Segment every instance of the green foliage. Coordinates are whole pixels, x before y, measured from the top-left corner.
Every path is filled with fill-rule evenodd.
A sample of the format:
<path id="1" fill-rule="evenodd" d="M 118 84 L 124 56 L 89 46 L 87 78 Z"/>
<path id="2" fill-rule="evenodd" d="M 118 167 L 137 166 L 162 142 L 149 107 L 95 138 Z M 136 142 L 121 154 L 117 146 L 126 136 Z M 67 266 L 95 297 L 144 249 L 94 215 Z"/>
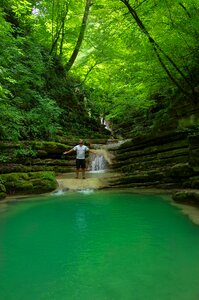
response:
<path id="1" fill-rule="evenodd" d="M 166 108 L 167 109 L 163 109 L 156 113 L 155 119 L 153 123 L 152 128 L 155 131 L 160 131 L 158 132 L 165 131 L 166 131 L 177 128 L 178 122 L 178 121 L 176 118 L 172 116 L 171 112 Z"/>
<path id="2" fill-rule="evenodd" d="M 88 113 L 84 107 L 84 91 L 79 87 L 77 93 L 76 86 L 80 83 L 76 79 L 66 76 L 61 59 L 55 55 L 50 55 L 51 40 L 48 36 L 48 31 L 49 27 L 42 27 L 42 21 L 49 25 L 52 21 L 51 3 L 48 5 L 46 1 L 37 3 L 33 1 L 19 1 L 11 0 L 7 2 L 1 0 L 2 11 L 0 15 L 0 83 L 0 120 L 1 124 L 0 131 L 0 139 L 7 140 L 30 139 L 53 140 L 60 134 L 74 134 L 78 135 L 85 134 L 85 130 L 82 125 L 85 119 L 89 119 Z M 59 9 L 65 9 L 57 7 L 56 16 L 57 21 L 62 14 Z M 80 9 L 76 4 L 73 9 Z"/>
<path id="3" fill-rule="evenodd" d="M 186 129 L 184 130 L 190 129 L 188 130 L 195 129 L 199 129 L 199 117 L 195 115 L 190 115 L 190 116 L 183 118 L 180 119 L 178 124 L 178 128 L 179 130 L 183 130 Z"/>
<path id="4" fill-rule="evenodd" d="M 76 44 L 80 29 L 86 0 L 75 1 L 61 0 L 46 1 L 23 0 L 0 0 L 0 112 L 0 139 L 10 140 L 25 139 L 56 139 L 63 135 L 88 136 L 92 137 L 106 133 L 100 125 L 100 117 L 111 121 L 116 132 L 123 134 L 122 129 L 128 126 L 130 134 L 141 131 L 145 128 L 163 128 L 167 124 L 173 128 L 179 122 L 174 122 L 172 109 L 179 101 L 196 103 L 198 95 L 199 65 L 199 36 L 198 9 L 197 0 L 187 0 L 180 2 L 169 0 L 147 0 L 116 0 L 108 1 L 104 0 L 94 1 L 91 6 L 84 40 L 77 59 L 70 74 L 66 74 L 65 67 Z M 161 106 L 149 121 L 148 115 L 152 108 Z M 140 23 L 130 13 L 126 4 L 130 5 L 136 13 Z"/>
<path id="5" fill-rule="evenodd" d="M 159 105 L 159 99 L 166 105 L 171 105 L 176 97 L 180 101 L 186 97 L 186 101 L 192 102 L 197 95 L 194 95 L 194 87 L 198 86 L 198 82 L 199 54 L 198 34 L 199 30 L 198 15 L 198 8 L 196 0 L 187 0 L 182 3 L 170 0 L 162 1 L 132 1 L 127 1 L 135 10 L 151 36 L 160 46 L 163 52 L 160 52 L 160 56 L 165 66 L 179 85 L 185 90 L 186 96 L 170 79 L 160 63 L 148 38 L 138 26 L 135 21 L 121 1 L 102 1 L 93 7 L 82 56 L 80 56 L 74 72 L 78 72 L 83 79 L 87 86 L 91 87 L 91 105 L 105 117 L 119 124 L 121 119 L 129 115 L 132 115 L 131 123 L 133 124 L 133 111 L 148 109 L 152 106 Z M 178 72 L 164 54 L 170 57 L 177 67 L 184 75 L 184 77 Z"/>
<path id="6" fill-rule="evenodd" d="M 37 153 L 38 152 L 33 149 L 32 148 L 29 144 L 28 146 L 25 147 L 25 146 L 22 147 L 21 145 L 20 148 L 15 150 L 14 149 L 13 156 L 18 158 L 21 157 L 35 157 Z"/>
<path id="7" fill-rule="evenodd" d="M 7 160 L 9 160 L 7 155 L 2 155 L 1 153 L 0 158 L 0 163 L 5 163 L 9 161 Z"/>

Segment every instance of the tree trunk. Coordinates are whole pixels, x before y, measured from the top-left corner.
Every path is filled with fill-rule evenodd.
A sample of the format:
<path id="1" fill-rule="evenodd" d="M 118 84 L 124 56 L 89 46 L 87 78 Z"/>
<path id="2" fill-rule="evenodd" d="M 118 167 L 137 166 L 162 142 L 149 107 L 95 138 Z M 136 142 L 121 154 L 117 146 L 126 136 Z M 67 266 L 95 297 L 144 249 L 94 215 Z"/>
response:
<path id="1" fill-rule="evenodd" d="M 65 67 L 66 71 L 69 72 L 69 71 L 72 67 L 76 59 L 80 49 L 81 45 L 83 41 L 85 31 L 87 23 L 88 15 L 89 15 L 89 11 L 91 4 L 91 0 L 86 0 L 86 3 L 84 13 L 80 30 L 76 45 L 70 58 Z"/>
<path id="2" fill-rule="evenodd" d="M 58 41 L 60 38 L 61 36 L 61 44 L 63 44 L 64 34 L 64 30 L 66 17 L 68 13 L 68 2 L 66 2 L 63 8 L 60 8 L 60 3 L 58 2 L 59 5 L 57 9 L 56 24 L 56 28 L 55 33 L 54 35 L 54 31 L 55 15 L 54 17 L 55 11 L 55 3 L 53 0 L 52 15 L 52 45 L 49 54 L 51 55 L 55 48 L 57 48 L 57 45 Z M 61 46 L 62 48 L 62 45 Z"/>
<path id="3" fill-rule="evenodd" d="M 65 29 L 63 25 L 61 35 L 60 50 L 60 55 L 59 53 L 60 57 L 62 57 L 63 51 L 63 46 L 65 34 Z"/>
<path id="4" fill-rule="evenodd" d="M 189 81 L 186 76 L 179 68 L 170 56 L 166 54 L 156 41 L 151 37 L 148 31 L 141 20 L 137 14 L 137 13 L 134 8 L 130 5 L 128 0 L 119 0 L 124 3 L 124 4 L 128 9 L 128 10 L 136 22 L 139 27 L 142 31 L 147 37 L 153 48 L 156 56 L 161 65 L 168 76 L 172 81 L 183 93 L 187 95 L 188 94 L 185 90 L 177 81 L 166 66 L 162 59 L 161 60 L 160 53 L 161 53 L 173 67 L 177 72 L 177 73 L 181 75 L 181 76 L 189 86 L 191 89 L 193 94 L 194 94 L 194 90 L 192 85 Z"/>

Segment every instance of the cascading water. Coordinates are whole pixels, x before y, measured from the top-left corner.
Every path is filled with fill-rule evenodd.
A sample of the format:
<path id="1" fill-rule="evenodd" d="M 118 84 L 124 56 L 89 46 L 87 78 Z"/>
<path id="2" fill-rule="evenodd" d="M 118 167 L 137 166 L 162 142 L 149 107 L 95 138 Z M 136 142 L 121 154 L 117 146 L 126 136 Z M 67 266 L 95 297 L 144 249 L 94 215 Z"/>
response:
<path id="1" fill-rule="evenodd" d="M 111 150 L 116 148 L 121 143 L 112 143 L 107 145 L 101 144 L 92 144 L 92 154 L 90 151 L 87 163 L 86 177 L 83 181 L 81 171 L 77 180 L 75 177 L 75 172 L 62 175 L 57 179 L 59 186 L 58 190 L 54 194 L 58 196 L 65 193 L 67 191 L 76 191 L 86 193 L 88 194 L 94 191 L 94 190 L 103 188 L 108 186 L 107 177 L 108 179 L 111 171 L 108 166 L 111 165 L 114 158 L 114 154 Z M 111 178 L 118 175 L 113 173 L 112 173 Z"/>
<path id="2" fill-rule="evenodd" d="M 109 150 L 109 149 L 113 149 L 118 147 L 122 142 L 116 142 L 118 143 L 113 143 L 105 145 L 102 145 L 98 144 L 92 145 L 95 153 L 90 154 L 89 159 L 89 168 L 90 172 L 102 172 L 107 170 L 108 169 L 108 165 L 111 165 L 112 163 L 113 155 Z"/>
<path id="3" fill-rule="evenodd" d="M 98 172 L 96 171 L 100 172 L 101 170 L 101 172 L 106 170 L 107 166 L 107 161 L 105 159 L 104 155 L 100 154 L 102 155 L 95 154 L 91 154 L 90 157 L 90 170 L 93 172 Z"/>

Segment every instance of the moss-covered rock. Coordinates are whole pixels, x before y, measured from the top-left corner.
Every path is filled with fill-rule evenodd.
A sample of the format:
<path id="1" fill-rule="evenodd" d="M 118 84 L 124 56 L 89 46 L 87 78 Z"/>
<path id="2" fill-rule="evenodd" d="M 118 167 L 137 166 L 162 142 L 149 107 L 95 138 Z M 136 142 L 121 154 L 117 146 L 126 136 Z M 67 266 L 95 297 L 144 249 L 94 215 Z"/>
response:
<path id="1" fill-rule="evenodd" d="M 47 151 L 43 150 L 38 150 L 37 153 L 37 157 L 43 158 L 41 157 L 47 157 L 48 153 Z"/>
<path id="2" fill-rule="evenodd" d="M 6 164 L 1 164 L 0 167 L 0 174 L 10 173 L 17 172 L 21 173 L 30 172 L 31 170 L 31 166 L 27 166 L 20 164 L 8 163 L 4 163 Z"/>
<path id="3" fill-rule="evenodd" d="M 192 168 L 190 167 L 188 163 L 182 164 L 184 163 L 181 163 L 177 164 L 173 166 L 168 170 L 167 175 L 170 177 L 182 179 L 180 178 L 187 178 L 191 176 L 193 176 L 194 172 Z"/>
<path id="4" fill-rule="evenodd" d="M 169 156 L 169 157 L 176 156 L 176 152 L 178 155 L 178 152 L 185 148 L 185 150 L 188 146 L 188 140 L 184 139 L 186 140 L 179 140 L 168 143 L 161 145 L 154 145 L 152 146 L 145 144 L 142 145 L 142 147 L 141 149 L 138 145 L 131 148 L 126 149 L 127 151 L 124 149 L 118 150 L 118 159 L 123 160 L 130 158 L 130 157 L 154 155 L 158 154 L 163 153 L 163 157 L 166 152 L 166 156 L 170 155 Z"/>
<path id="5" fill-rule="evenodd" d="M 0 141 L 0 147 L 1 151 L 5 149 L 14 149 L 15 147 L 15 149 L 20 147 L 20 143 L 10 142 L 8 142 Z"/>
<path id="6" fill-rule="evenodd" d="M 25 194 L 40 193 L 49 192 L 57 188 L 57 184 L 54 172 L 31 172 L 29 173 L 16 173 L 4 174 L 0 175 L 0 179 L 4 184 L 8 194 Z"/>
<path id="7" fill-rule="evenodd" d="M 192 166 L 196 166 L 199 165 L 199 145 L 198 148 L 195 149 L 190 151 L 190 154 L 189 161 Z"/>
<path id="8" fill-rule="evenodd" d="M 193 135 L 190 135 L 188 138 L 190 146 L 191 149 L 198 148 L 199 142 L 199 135 L 197 134 Z"/>
<path id="9" fill-rule="evenodd" d="M 154 182 L 159 182 L 162 177 L 162 174 L 154 171 L 150 171 L 148 172 L 138 172 L 133 175 L 124 175 L 119 178 L 114 180 L 114 184 L 120 185 L 123 184 L 143 184 L 147 183 L 146 184 L 150 183 L 151 184 Z"/>
<path id="10" fill-rule="evenodd" d="M 6 197 L 6 193 L 0 192 L 0 200 L 4 199 Z"/>
<path id="11" fill-rule="evenodd" d="M 183 204 L 199 205 L 199 193 L 197 192 L 192 191 L 188 191 L 184 190 L 186 191 L 181 191 L 175 192 L 172 196 L 173 200 L 176 202 Z"/>
<path id="12" fill-rule="evenodd" d="M 4 185 L 5 184 L 0 183 L 0 200 L 4 199 L 6 196 L 6 189 Z"/>
<path id="13" fill-rule="evenodd" d="M 180 157 L 176 157 L 175 160 L 173 158 L 163 159 L 159 159 L 149 160 L 141 161 L 143 160 L 137 161 L 132 159 L 128 161 L 129 162 L 125 164 L 122 162 L 118 162 L 113 164 L 112 167 L 114 169 L 119 169 L 125 173 L 130 173 L 135 171 L 136 170 L 142 170 L 144 171 L 158 169 L 160 168 L 165 169 L 165 168 L 168 169 L 168 167 L 173 165 L 175 163 L 186 163 L 187 161 L 187 156 L 178 156 Z"/>
<path id="14" fill-rule="evenodd" d="M 32 141 L 31 144 L 32 148 L 36 150 L 37 150 L 37 155 L 40 156 L 44 156 L 48 154 L 60 154 L 64 152 L 66 150 L 71 148 L 72 147 L 65 144 L 55 142 L 51 141 Z"/>
<path id="15" fill-rule="evenodd" d="M 154 133 L 154 132 L 148 135 L 141 135 L 133 139 L 129 140 L 121 145 L 119 148 L 121 152 L 131 148 L 138 149 L 145 148 L 145 146 L 161 145 L 169 143 L 180 140 L 185 140 L 187 137 L 187 133 L 183 132 L 176 132 L 172 130 L 172 131 L 161 133 L 160 132 Z"/>
<path id="16" fill-rule="evenodd" d="M 35 165 L 40 166 L 38 165 L 54 166 L 73 166 L 75 165 L 75 161 L 74 158 L 68 160 L 67 158 L 67 160 L 55 159 L 44 159 L 39 158 L 35 159 L 31 159 L 31 165 Z"/>
<path id="17" fill-rule="evenodd" d="M 191 188 L 195 189 L 199 189 L 199 176 L 192 176 L 194 177 L 190 177 L 188 181 L 188 186 Z"/>

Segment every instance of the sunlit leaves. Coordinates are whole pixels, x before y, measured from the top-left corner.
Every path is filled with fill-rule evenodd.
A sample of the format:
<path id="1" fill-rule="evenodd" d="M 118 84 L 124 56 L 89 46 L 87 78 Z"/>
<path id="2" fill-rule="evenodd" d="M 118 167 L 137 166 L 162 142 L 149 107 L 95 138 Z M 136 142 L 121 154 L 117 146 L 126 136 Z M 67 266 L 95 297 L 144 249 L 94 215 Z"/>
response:
<path id="1" fill-rule="evenodd" d="M 64 65 L 66 65 L 76 44 L 81 25 L 86 0 L 53 0 L 47 1 L 23 0 L 0 0 L 1 5 L 4 12 L 0 17 L 0 78 L 1 86 L 0 90 L 1 104 L 1 110 L 5 113 L 1 120 L 3 130 L 1 134 L 8 137 L 10 128 L 6 120 L 10 118 L 13 128 L 21 128 L 22 124 L 21 113 L 30 126 L 30 132 L 24 131 L 26 136 L 32 132 L 35 137 L 41 133 L 52 135 L 59 127 L 59 117 L 61 113 L 58 103 L 68 110 L 68 114 L 64 116 L 64 123 L 69 119 L 74 121 L 74 126 L 78 127 L 74 115 L 75 107 L 79 106 L 74 100 L 77 89 L 83 90 L 87 98 L 82 97 L 82 107 L 87 109 L 91 115 L 98 115 L 121 122 L 128 113 L 128 118 L 132 117 L 134 112 L 146 110 L 159 101 L 172 102 L 175 95 L 180 95 L 179 89 L 170 79 L 158 60 L 148 36 L 143 32 L 129 13 L 122 0 L 103 0 L 93 1 L 83 42 L 77 58 L 70 72 L 71 76 L 78 79 L 70 85 L 70 78 L 65 78 Z M 169 72 L 189 93 L 190 83 L 194 88 L 198 86 L 199 52 L 199 43 L 198 0 L 129 0 L 129 2 L 136 11 L 151 37 L 160 45 L 165 54 L 160 53 L 161 58 Z M 169 55 L 185 76 L 184 79 L 164 55 Z M 46 113 L 53 118 L 49 119 L 52 126 L 47 125 L 47 119 L 43 111 L 46 105 Z M 51 114 L 55 109 L 55 119 Z M 67 101 L 71 104 L 70 110 Z"/>
<path id="2" fill-rule="evenodd" d="M 27 0 L 26 0 L 10 1 L 12 0 L 8 1 L 10 2 L 13 12 L 17 15 L 16 16 L 20 18 L 22 16 L 26 15 L 31 12 L 32 8 L 32 4 Z"/>
<path id="3" fill-rule="evenodd" d="M 156 102 L 158 98 L 164 97 L 166 101 L 177 93 L 178 89 L 169 78 L 154 53 L 152 46 L 149 42 L 148 38 L 144 35 L 123 4 L 123 1 L 117 0 L 109 1 L 101 0 L 96 3 L 94 3 L 84 44 L 84 48 L 74 69 L 82 78 L 82 79 L 92 91 L 91 96 L 96 106 L 103 115 L 105 111 L 108 118 L 118 115 L 122 116 L 126 108 L 137 109 L 146 108 Z M 192 84 L 197 85 L 197 79 L 193 74 L 193 70 L 197 68 L 197 64 L 199 54 L 198 35 L 199 31 L 198 14 L 198 6 L 196 0 L 188 0 L 181 2 L 170 0 L 153 0 L 141 1 L 129 0 L 129 2 L 137 12 L 143 23 L 152 37 L 156 40 L 166 54 L 170 56 L 186 77 L 193 81 Z M 173 77 L 184 85 L 183 79 L 161 52 L 161 57 L 164 61 L 165 65 L 171 73 Z M 187 84 L 186 89 L 191 88 Z"/>

